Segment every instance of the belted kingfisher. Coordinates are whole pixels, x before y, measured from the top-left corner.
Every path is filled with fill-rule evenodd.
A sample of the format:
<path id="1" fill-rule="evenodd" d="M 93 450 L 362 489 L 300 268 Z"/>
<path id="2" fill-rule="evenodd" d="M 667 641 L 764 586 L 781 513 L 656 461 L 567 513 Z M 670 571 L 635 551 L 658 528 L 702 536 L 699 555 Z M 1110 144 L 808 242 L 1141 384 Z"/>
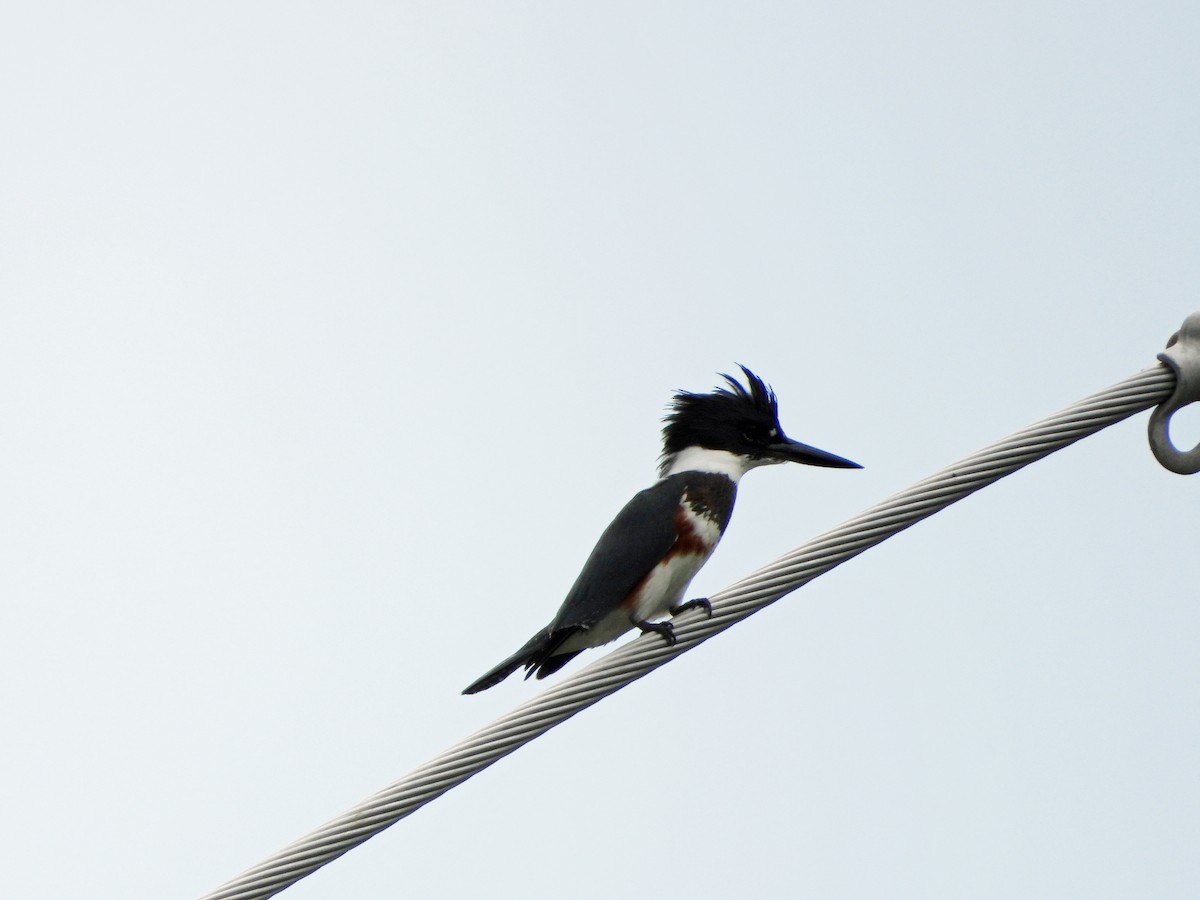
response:
<path id="1" fill-rule="evenodd" d="M 554 619 L 517 651 L 463 691 L 469 695 L 493 687 L 522 666 L 540 679 L 558 670 L 584 649 L 605 645 L 633 628 L 662 635 L 669 645 L 676 643 L 672 623 L 651 621 L 669 613 L 674 616 L 692 607 L 713 611 L 707 598 L 680 602 L 691 580 L 713 552 L 731 517 L 739 478 L 752 468 L 789 461 L 834 468 L 862 468 L 854 462 L 785 437 L 779 422 L 777 398 L 771 388 L 745 366 L 740 366 L 747 380 L 747 387 L 729 375 L 722 375 L 728 385 L 706 393 L 676 392 L 665 420 L 659 482 L 635 495 L 604 531 Z"/>

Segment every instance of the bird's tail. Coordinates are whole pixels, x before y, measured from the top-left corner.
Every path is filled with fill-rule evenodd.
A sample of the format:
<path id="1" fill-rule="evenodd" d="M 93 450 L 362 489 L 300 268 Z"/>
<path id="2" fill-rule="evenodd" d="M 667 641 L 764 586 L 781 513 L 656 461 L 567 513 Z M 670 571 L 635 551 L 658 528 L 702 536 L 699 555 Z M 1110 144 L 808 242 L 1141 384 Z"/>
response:
<path id="1" fill-rule="evenodd" d="M 563 653 L 555 652 L 570 636 L 581 629 L 577 627 L 554 629 L 546 628 L 536 634 L 522 648 L 464 689 L 463 694 L 474 694 L 497 685 L 523 665 L 526 669 L 526 678 L 535 674 L 540 679 L 558 670 L 581 651 L 574 651 Z"/>

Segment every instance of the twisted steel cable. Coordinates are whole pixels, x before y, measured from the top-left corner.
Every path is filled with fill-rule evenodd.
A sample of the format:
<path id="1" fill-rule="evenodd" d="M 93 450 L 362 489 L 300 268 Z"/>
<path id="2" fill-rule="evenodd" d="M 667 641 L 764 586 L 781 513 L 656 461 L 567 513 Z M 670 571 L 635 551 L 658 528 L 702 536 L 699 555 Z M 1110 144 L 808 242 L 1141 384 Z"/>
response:
<path id="1" fill-rule="evenodd" d="M 386 788 L 202 898 L 206 900 L 255 900 L 272 896 L 381 831 L 568 718 L 863 551 L 974 492 L 1059 449 L 1164 401 L 1176 385 L 1173 371 L 1160 363 L 987 447 L 887 499 L 712 596 L 712 617 L 694 609 L 674 620 L 677 643 L 670 647 L 657 635 L 643 635 L 513 710 Z"/>

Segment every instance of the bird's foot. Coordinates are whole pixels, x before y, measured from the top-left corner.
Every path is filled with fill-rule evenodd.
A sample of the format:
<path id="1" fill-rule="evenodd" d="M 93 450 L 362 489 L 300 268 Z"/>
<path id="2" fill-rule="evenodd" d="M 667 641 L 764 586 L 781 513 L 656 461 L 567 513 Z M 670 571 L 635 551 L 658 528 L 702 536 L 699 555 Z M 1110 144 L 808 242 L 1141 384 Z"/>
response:
<path id="1" fill-rule="evenodd" d="M 634 622 L 634 624 L 643 634 L 652 632 L 661 635 L 669 646 L 674 646 L 677 641 L 673 626 L 667 622 L 651 622 L 643 620 Z"/>
<path id="2" fill-rule="evenodd" d="M 703 608 L 710 619 L 714 611 L 711 602 L 706 598 L 697 598 L 669 607 L 669 611 L 673 617 L 677 616 L 690 609 L 697 608 Z"/>

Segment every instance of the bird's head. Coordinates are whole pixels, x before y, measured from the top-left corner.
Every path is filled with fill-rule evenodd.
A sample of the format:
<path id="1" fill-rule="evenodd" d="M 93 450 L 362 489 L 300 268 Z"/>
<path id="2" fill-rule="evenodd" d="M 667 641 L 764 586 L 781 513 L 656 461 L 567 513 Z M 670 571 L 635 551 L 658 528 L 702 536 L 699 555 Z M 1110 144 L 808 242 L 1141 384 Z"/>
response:
<path id="1" fill-rule="evenodd" d="M 796 462 L 808 465 L 839 468 L 862 468 L 859 464 L 788 438 L 779 423 L 777 398 L 773 390 L 748 368 L 739 364 L 747 382 L 745 386 L 732 376 L 722 375 L 729 387 L 719 387 L 708 393 L 677 392 L 673 399 L 663 429 L 662 473 L 700 468 L 725 471 L 728 467 L 733 478 L 756 466 L 786 462 Z"/>

